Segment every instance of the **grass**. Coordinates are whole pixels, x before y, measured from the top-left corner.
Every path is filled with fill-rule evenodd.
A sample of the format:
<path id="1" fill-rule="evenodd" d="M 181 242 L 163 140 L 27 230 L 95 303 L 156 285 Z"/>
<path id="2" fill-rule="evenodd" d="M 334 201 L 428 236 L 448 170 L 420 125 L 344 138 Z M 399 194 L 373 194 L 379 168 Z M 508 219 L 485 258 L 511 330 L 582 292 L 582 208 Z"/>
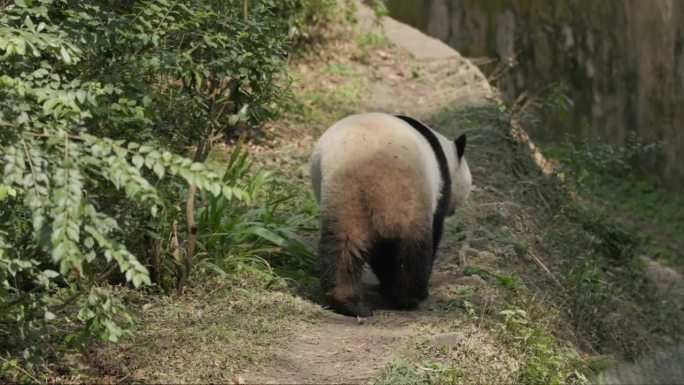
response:
<path id="1" fill-rule="evenodd" d="M 428 383 L 429 378 L 423 374 L 418 372 L 414 366 L 402 360 L 395 360 L 384 367 L 380 376 L 376 380 L 371 383 L 374 385 L 391 385 L 395 384 L 400 385 L 424 384 Z"/>
<path id="2" fill-rule="evenodd" d="M 368 71 L 364 70 L 366 63 L 353 55 L 361 51 L 353 41 L 336 40 L 349 37 L 349 30 L 337 31 L 337 38 L 334 43 L 335 47 L 302 56 L 298 62 L 290 70 L 293 80 L 293 100 L 285 107 L 283 118 L 296 126 L 307 125 L 311 133 L 317 134 L 338 119 L 353 112 L 355 107 L 365 94 L 369 83 Z"/>
<path id="3" fill-rule="evenodd" d="M 397 360 L 386 365 L 383 369 L 380 376 L 370 384 L 377 385 L 402 384 L 403 385 L 428 384 L 467 384 L 469 379 L 464 375 L 463 370 L 451 364 L 434 361 L 426 361 L 416 365 L 408 363 L 402 360 Z"/>
<path id="4" fill-rule="evenodd" d="M 619 155 L 612 155 L 612 162 L 597 162 L 595 157 L 609 157 L 613 154 L 621 154 L 615 149 L 605 156 L 606 148 L 602 147 L 598 149 L 561 143 L 541 147 L 547 155 L 560 161 L 562 166 L 573 178 L 576 188 L 588 198 L 596 202 L 625 223 L 643 240 L 641 251 L 649 257 L 681 270 L 684 266 L 684 195 L 675 191 L 669 191 L 658 182 L 629 168 L 629 160 L 615 159 Z"/>
<path id="5" fill-rule="evenodd" d="M 412 60 L 409 65 L 409 67 L 408 71 L 410 74 L 412 79 L 417 80 L 419 80 L 421 71 L 421 65 L 418 61 Z"/>
<path id="6" fill-rule="evenodd" d="M 313 124 L 316 130 L 321 130 L 325 129 L 324 124 L 351 113 L 355 102 L 360 99 L 367 84 L 365 79 L 355 79 L 343 84 L 330 84 L 330 88 L 322 90 L 318 89 L 314 90 L 305 90 L 296 94 L 296 98 L 302 102 L 300 106 L 296 118 L 301 122 Z M 298 80 L 303 83 L 315 82 L 314 78 L 305 73 Z"/>
<path id="7" fill-rule="evenodd" d="M 358 49 L 354 54 L 354 58 L 361 63 L 368 64 L 371 62 L 370 55 L 378 51 L 376 50 L 388 48 L 390 43 L 385 36 L 371 31 L 365 31 L 356 34 L 354 38 Z"/>
<path id="8" fill-rule="evenodd" d="M 606 210 L 590 202 L 575 199 L 552 178 L 540 175 L 525 149 L 508 136 L 506 129 L 510 116 L 496 105 L 445 112 L 432 119 L 433 127 L 456 127 L 469 133 L 469 159 L 478 191 L 473 194 L 470 205 L 447 222 L 445 238 L 447 248 L 457 248 L 465 257 L 460 283 L 437 289 L 427 301 L 426 308 L 442 313 L 448 321 L 417 325 L 419 336 L 406 340 L 407 346 L 416 353 L 388 365 L 381 374 L 379 383 L 419 381 L 450 384 L 495 383 L 556 384 L 585 383 L 616 359 L 631 359 L 681 339 L 684 316 L 681 303 L 659 296 L 647 277 L 644 264 L 637 256 L 642 245 L 632 229 Z M 444 347 L 438 336 L 459 334 L 458 344 Z M 441 261 L 448 267 L 456 261 Z M 434 373 L 422 368 L 438 368 Z M 451 373 L 444 378 L 436 373 Z"/>
<path id="9" fill-rule="evenodd" d="M 609 210 L 619 215 L 637 231 L 642 232 L 646 242 L 643 251 L 648 256 L 680 269 L 684 268 L 684 196 L 666 190 L 655 182 L 631 176 L 624 178 L 619 178 L 612 175 L 601 175 L 601 181 L 588 187 L 589 193 L 599 201 L 606 202 Z"/>
<path id="10" fill-rule="evenodd" d="M 137 325 L 132 339 L 123 343 L 93 347 L 87 356 L 91 367 L 99 376 L 103 374 L 120 379 L 128 378 L 133 381 L 170 382 L 233 382 L 246 369 L 267 361 L 270 351 L 287 333 L 298 320 L 316 318 L 321 312 L 320 307 L 283 291 L 285 284 L 280 282 L 280 290 L 273 287 L 273 283 L 262 276 L 243 271 L 228 278 L 218 278 L 206 271 L 201 273 L 207 278 L 196 283 L 185 295 L 179 298 L 163 297 L 139 297 L 134 315 Z"/>

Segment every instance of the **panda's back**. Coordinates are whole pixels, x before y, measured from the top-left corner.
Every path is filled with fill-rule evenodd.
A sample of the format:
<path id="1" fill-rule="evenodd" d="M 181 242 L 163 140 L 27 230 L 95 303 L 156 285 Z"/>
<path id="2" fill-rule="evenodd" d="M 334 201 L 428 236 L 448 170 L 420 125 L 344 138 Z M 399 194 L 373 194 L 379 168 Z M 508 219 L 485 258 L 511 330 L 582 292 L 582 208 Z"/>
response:
<path id="1" fill-rule="evenodd" d="M 391 115 L 373 113 L 351 116 L 340 121 L 328 129 L 319 139 L 312 157 L 312 182 L 315 194 L 323 210 L 337 217 L 355 215 L 357 221 L 369 220 L 374 228 L 391 236 L 405 233 L 418 222 L 427 226 L 430 220 L 429 215 L 434 212 L 441 185 L 436 157 L 427 140 L 407 123 Z"/>

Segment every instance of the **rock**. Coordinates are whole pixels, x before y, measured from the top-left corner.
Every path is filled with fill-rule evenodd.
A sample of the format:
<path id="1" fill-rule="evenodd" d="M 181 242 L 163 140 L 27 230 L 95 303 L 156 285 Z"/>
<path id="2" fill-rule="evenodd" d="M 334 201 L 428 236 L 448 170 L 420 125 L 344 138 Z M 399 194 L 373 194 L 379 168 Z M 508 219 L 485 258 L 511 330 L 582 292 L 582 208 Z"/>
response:
<path id="1" fill-rule="evenodd" d="M 666 347 L 657 350 L 638 359 L 633 363 L 624 363 L 610 369 L 598 375 L 593 383 L 599 384 L 681 384 L 684 377 L 684 343 L 680 343 Z"/>
<path id="2" fill-rule="evenodd" d="M 451 332 L 433 336 L 430 338 L 431 342 L 435 347 L 440 348 L 448 348 L 455 349 L 459 348 L 462 344 L 466 337 L 463 333 L 457 332 Z"/>
<path id="3" fill-rule="evenodd" d="M 684 280 L 681 275 L 675 270 L 669 267 L 660 264 L 656 261 L 644 256 L 640 256 L 641 260 L 645 263 L 647 267 L 646 271 L 650 280 L 652 281 L 659 294 L 665 298 L 669 298 L 680 303 L 684 303 Z"/>
<path id="4" fill-rule="evenodd" d="M 482 277 L 477 274 L 473 274 L 473 275 L 461 277 L 455 280 L 457 284 L 461 285 L 478 286 L 483 286 L 487 285 L 487 283 Z"/>
<path id="5" fill-rule="evenodd" d="M 466 245 L 464 245 L 459 249 L 458 254 L 458 263 L 461 267 L 465 266 L 468 260 L 472 260 L 474 258 L 478 256 L 478 250 L 477 250 Z"/>

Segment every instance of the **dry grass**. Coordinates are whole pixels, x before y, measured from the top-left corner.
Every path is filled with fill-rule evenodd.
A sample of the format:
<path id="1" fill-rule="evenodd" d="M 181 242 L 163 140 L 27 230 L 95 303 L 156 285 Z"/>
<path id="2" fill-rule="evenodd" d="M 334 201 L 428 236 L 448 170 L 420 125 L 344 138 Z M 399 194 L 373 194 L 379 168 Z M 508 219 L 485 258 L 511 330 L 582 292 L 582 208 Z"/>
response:
<path id="1" fill-rule="evenodd" d="M 312 320 L 321 314 L 321 307 L 283 291 L 268 289 L 263 278 L 245 274 L 229 279 L 209 277 L 200 284 L 190 288 L 181 298 L 159 297 L 141 298 L 134 314 L 136 325 L 133 338 L 120 344 L 104 344 L 91 347 L 87 356 L 88 363 L 95 372 L 100 381 L 107 378 L 118 381 L 142 381 L 157 383 L 231 383 L 237 380 L 246 368 L 267 362 L 271 350 L 286 339 L 297 321 Z"/>
<path id="2" fill-rule="evenodd" d="M 437 333 L 461 333 L 461 344 L 456 353 L 431 347 L 412 359 L 415 368 L 425 367 L 425 362 L 435 362 L 445 376 L 433 374 L 432 382 L 461 383 L 499 383 L 504 377 L 508 382 L 531 383 L 560 383 L 583 382 L 610 359 L 635 357 L 682 338 L 682 305 L 673 298 L 659 296 L 635 252 L 634 241 L 618 222 L 591 205 L 586 208 L 579 202 L 575 202 L 552 176 L 545 176 L 535 167 L 525 149 L 506 135 L 506 115 L 492 107 L 446 112 L 432 120 L 436 127 L 456 127 L 469 131 L 470 163 L 478 186 L 470 205 L 447 223 L 446 247 L 456 247 L 467 263 L 462 271 L 476 284 L 464 286 L 461 281 L 447 288 L 437 286 L 433 296 L 437 307 L 451 314 L 451 324 L 439 321 L 434 328 L 421 329 L 423 344 Z M 469 342 L 485 347 L 482 335 L 495 342 L 496 352 L 493 357 L 474 349 L 464 361 L 461 354 Z M 505 364 L 498 370 L 490 371 L 486 365 L 471 365 L 472 361 L 479 362 L 502 360 Z M 454 261 L 445 260 L 442 265 L 446 271 L 457 272 Z"/>

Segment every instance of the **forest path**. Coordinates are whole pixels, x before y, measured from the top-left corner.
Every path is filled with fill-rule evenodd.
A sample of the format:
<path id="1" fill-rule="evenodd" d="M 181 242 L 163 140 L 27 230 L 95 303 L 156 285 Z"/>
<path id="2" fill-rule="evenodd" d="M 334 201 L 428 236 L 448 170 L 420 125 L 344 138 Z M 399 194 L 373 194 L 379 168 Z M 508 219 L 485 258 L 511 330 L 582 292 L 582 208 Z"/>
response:
<path id="1" fill-rule="evenodd" d="M 269 364 L 243 376 L 246 383 L 364 383 L 374 378 L 387 363 L 406 355 L 405 339 L 419 332 L 415 325 L 444 322 L 445 315 L 435 311 L 440 292 L 447 292 L 461 280 L 469 280 L 472 284 L 472 278 L 454 274 L 458 251 L 447 245 L 456 243 L 445 238 L 431 280 L 431 297 L 415 311 L 376 310 L 375 315 L 365 320 L 342 316 L 329 311 L 314 323 L 303 323 L 294 331 L 292 340 L 285 342 L 278 348 Z M 375 22 L 372 10 L 359 2 L 356 16 L 359 21 L 359 28 L 383 35 L 396 47 L 389 52 L 377 50 L 370 53 L 383 58 L 375 72 L 379 75 L 370 86 L 369 97 L 358 106 L 358 111 L 378 111 L 409 114 L 420 119 L 428 119 L 445 107 L 476 105 L 492 101 L 494 91 L 478 68 L 447 45 L 411 27 L 384 16 L 379 24 Z M 376 305 L 381 304 L 373 282 L 375 278 L 367 271 L 364 279 L 368 295 L 377 299 Z M 444 335 L 442 343 L 461 343 L 459 336 Z M 410 64 L 416 72 L 414 79 L 405 77 L 403 69 Z"/>

